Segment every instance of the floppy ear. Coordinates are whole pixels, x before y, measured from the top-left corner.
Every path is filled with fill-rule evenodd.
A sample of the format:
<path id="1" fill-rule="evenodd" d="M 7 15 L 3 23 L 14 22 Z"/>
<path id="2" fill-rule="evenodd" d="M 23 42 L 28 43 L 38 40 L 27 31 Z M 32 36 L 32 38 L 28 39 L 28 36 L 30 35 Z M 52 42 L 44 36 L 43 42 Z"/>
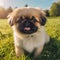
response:
<path id="1" fill-rule="evenodd" d="M 41 17 L 41 22 L 40 23 L 43 27 L 45 25 L 47 20 L 46 17 L 42 16 Z"/>
<path id="2" fill-rule="evenodd" d="M 13 26 L 15 22 L 15 20 L 13 16 L 12 17 L 10 13 L 7 17 L 8 18 L 8 22 L 10 26 Z"/>
<path id="3" fill-rule="evenodd" d="M 9 22 L 10 26 L 13 26 L 14 25 L 16 21 L 16 17 L 12 15 L 14 14 L 10 13 L 7 17 L 8 19 L 8 24 Z"/>
<path id="4" fill-rule="evenodd" d="M 40 20 L 41 18 L 40 23 L 43 27 L 46 23 L 47 19 L 44 12 L 42 11 L 40 15 Z"/>
<path id="5" fill-rule="evenodd" d="M 14 22 L 11 17 L 10 19 L 9 17 L 8 22 L 10 26 L 13 26 L 14 24 Z"/>
<path id="6" fill-rule="evenodd" d="M 21 9 L 16 8 L 18 9 L 16 9 L 7 16 L 8 20 L 8 23 L 11 25 L 9 26 L 13 26 L 19 18 L 20 14 L 19 16 L 20 10 Z"/>
<path id="7" fill-rule="evenodd" d="M 10 17 L 10 14 L 7 16 L 9 25 L 12 26 L 14 25 L 13 18 L 14 17 Z"/>

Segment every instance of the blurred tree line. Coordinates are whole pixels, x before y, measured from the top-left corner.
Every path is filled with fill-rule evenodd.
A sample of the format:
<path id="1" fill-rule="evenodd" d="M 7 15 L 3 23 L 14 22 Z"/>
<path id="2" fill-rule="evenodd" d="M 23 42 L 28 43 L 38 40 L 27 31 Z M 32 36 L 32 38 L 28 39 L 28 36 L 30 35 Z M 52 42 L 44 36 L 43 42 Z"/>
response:
<path id="1" fill-rule="evenodd" d="M 12 7 L 10 7 L 6 9 L 2 7 L 0 7 L 0 18 L 2 19 L 3 17 L 3 19 L 7 18 L 7 15 L 13 11 Z"/>
<path id="2" fill-rule="evenodd" d="M 53 17 L 60 16 L 60 1 L 58 2 L 54 2 L 50 8 L 49 10 L 44 10 L 46 14 L 46 16 L 50 17 L 51 15 Z"/>
<path id="3" fill-rule="evenodd" d="M 54 16 L 60 16 L 60 2 L 54 2 L 50 8 L 51 9 L 44 10 L 44 12 L 45 12 L 47 17 Z M 0 7 L 0 18 L 4 18 L 4 19 L 8 17 L 6 16 L 14 10 L 12 9 L 14 8 L 10 7 L 6 9 L 2 7 Z M 28 5 L 25 5 L 26 8 Z M 16 6 L 15 9 L 17 8 Z"/>

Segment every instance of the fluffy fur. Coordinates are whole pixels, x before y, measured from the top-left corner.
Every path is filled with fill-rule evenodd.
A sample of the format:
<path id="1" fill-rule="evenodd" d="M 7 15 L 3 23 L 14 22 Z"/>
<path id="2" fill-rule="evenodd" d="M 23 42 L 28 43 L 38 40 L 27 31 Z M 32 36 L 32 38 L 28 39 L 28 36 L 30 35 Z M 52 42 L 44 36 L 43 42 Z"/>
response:
<path id="1" fill-rule="evenodd" d="M 14 37 L 15 51 L 17 56 L 21 56 L 19 55 L 24 54 L 24 50 L 28 51 L 29 53 L 33 52 L 33 51 L 36 47 L 36 52 L 35 50 L 34 56 L 36 57 L 42 52 L 45 42 L 46 44 L 49 40 L 49 37 L 46 33 L 44 27 L 44 26 L 46 22 L 46 18 L 45 14 L 42 10 L 38 8 L 24 7 L 23 8 L 19 8 L 15 9 L 12 13 L 8 15 L 8 21 L 12 28 L 14 33 Z M 26 17 L 32 18 L 33 15 L 37 21 L 38 22 L 33 23 L 38 27 L 38 29 L 35 33 L 29 34 L 25 34 L 20 32 L 17 28 L 18 23 L 15 23 L 20 19 L 21 15 L 23 19 Z"/>

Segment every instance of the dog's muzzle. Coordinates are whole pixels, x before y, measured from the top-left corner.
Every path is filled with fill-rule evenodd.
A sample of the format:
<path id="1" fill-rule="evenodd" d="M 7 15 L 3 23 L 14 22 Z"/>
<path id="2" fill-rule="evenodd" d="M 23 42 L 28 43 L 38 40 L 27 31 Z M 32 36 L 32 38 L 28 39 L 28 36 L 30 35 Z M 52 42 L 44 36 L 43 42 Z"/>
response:
<path id="1" fill-rule="evenodd" d="M 29 20 L 27 20 L 25 21 L 18 26 L 18 30 L 23 33 L 26 34 L 30 34 L 35 33 L 38 29 L 38 27 L 33 24 L 35 23 L 33 23 Z"/>

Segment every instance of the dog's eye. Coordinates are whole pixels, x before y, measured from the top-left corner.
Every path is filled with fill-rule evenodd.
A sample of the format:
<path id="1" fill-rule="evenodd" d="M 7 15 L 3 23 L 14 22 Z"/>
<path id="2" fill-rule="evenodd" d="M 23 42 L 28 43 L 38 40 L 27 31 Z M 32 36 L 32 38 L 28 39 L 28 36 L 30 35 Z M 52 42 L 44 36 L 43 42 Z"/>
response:
<path id="1" fill-rule="evenodd" d="M 22 16 L 20 18 L 22 21 L 24 17 Z"/>
<path id="2" fill-rule="evenodd" d="M 33 15 L 31 19 L 31 20 L 33 23 L 37 22 L 37 21 Z"/>
<path id="3" fill-rule="evenodd" d="M 23 20 L 20 20 L 16 21 L 16 23 L 21 23 L 22 21 Z"/>
<path id="4" fill-rule="evenodd" d="M 36 19 L 32 19 L 34 20 L 30 20 L 35 23 L 36 22 L 38 21 Z"/>
<path id="5" fill-rule="evenodd" d="M 36 19 L 34 18 L 36 17 L 32 16 L 31 20 Z"/>
<path id="6" fill-rule="evenodd" d="M 18 21 L 15 23 L 22 23 L 24 19 L 22 18 L 24 17 L 20 17 Z"/>

